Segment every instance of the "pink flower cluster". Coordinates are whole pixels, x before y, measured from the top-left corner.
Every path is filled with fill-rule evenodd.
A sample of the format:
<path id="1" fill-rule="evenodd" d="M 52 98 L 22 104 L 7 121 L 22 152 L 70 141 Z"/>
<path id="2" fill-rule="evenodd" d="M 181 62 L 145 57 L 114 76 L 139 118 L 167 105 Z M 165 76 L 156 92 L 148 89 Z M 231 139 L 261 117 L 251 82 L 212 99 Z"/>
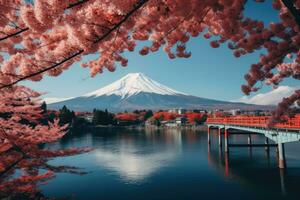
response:
<path id="1" fill-rule="evenodd" d="M 245 76 L 247 83 L 242 86 L 242 91 L 247 94 L 257 91 L 262 83 L 277 85 L 284 79 L 290 77 L 298 80 L 299 72 L 300 22 L 296 21 L 290 9 L 280 0 L 273 0 L 273 9 L 277 10 L 280 20 L 276 23 L 265 24 L 261 21 L 243 16 L 243 14 L 247 0 L 204 0 L 200 2 L 196 0 L 113 0 L 109 1 L 97 0 L 70 0 L 66 1 L 50 0 L 37 0 L 31 5 L 28 1 L 20 0 L 8 1 L 0 0 L 0 39 L 24 29 L 29 29 L 5 40 L 0 40 L 0 59 L 2 75 L 0 77 L 0 83 L 5 85 L 13 82 L 24 76 L 29 76 L 32 81 L 40 81 L 44 75 L 57 76 L 69 68 L 72 64 L 81 60 L 83 56 L 96 54 L 87 61 L 82 61 L 82 67 L 89 68 L 92 77 L 105 70 L 114 71 L 118 65 L 125 66 L 129 63 L 123 52 L 136 50 L 138 42 L 145 45 L 137 51 L 143 56 L 163 48 L 169 58 L 187 58 L 192 55 L 186 48 L 186 44 L 191 38 L 203 34 L 203 37 L 210 40 L 210 45 L 215 49 L 225 43 L 237 58 L 244 55 L 263 50 L 259 60 L 251 66 L 249 71 Z M 289 1 L 296 10 L 300 10 L 300 0 Z M 133 8 L 142 2 L 145 4 L 140 8 L 131 13 Z M 30 75 L 44 70 L 45 72 L 34 76 Z M 57 67 L 46 70 L 50 65 L 57 65 Z M 254 1 L 262 4 L 265 0 L 255 0 Z"/>

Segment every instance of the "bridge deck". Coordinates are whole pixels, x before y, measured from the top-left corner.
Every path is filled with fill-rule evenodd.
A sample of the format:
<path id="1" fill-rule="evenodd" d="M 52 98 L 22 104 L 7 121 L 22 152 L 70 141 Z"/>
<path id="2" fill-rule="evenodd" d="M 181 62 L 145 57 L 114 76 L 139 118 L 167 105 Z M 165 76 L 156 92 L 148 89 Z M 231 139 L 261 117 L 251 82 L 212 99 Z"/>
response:
<path id="1" fill-rule="evenodd" d="M 263 134 L 268 138 L 272 140 L 276 143 L 284 143 L 291 142 L 300 141 L 300 114 L 292 118 L 283 123 L 278 123 L 271 127 L 267 125 L 270 118 L 269 116 L 242 116 L 226 117 L 212 118 L 208 118 L 206 124 L 207 122 L 208 127 L 214 127 L 229 129 L 233 129 L 251 132 Z"/>

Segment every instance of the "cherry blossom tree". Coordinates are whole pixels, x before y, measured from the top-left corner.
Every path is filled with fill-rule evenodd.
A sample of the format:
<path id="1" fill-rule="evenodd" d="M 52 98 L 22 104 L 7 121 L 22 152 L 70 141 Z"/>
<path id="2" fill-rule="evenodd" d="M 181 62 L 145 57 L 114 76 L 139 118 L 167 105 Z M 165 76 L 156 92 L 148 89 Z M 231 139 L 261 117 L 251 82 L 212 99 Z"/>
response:
<path id="1" fill-rule="evenodd" d="M 86 147 L 81 149 L 76 148 L 63 150 L 52 150 L 45 148 L 41 148 L 41 145 L 54 142 L 63 137 L 66 133 L 67 125 L 63 126 L 59 126 L 58 121 L 50 122 L 46 125 L 41 125 L 39 121 L 42 117 L 42 110 L 39 103 L 35 101 L 39 94 L 23 86 L 14 86 L 0 91 L 0 178 L 0 197 L 13 196 L 21 193 L 30 197 L 36 195 L 38 192 L 36 185 L 38 181 L 44 181 L 54 176 L 54 173 L 59 171 L 72 172 L 76 172 L 75 168 L 64 166 L 57 167 L 49 165 L 47 161 L 58 156 L 68 156 L 89 151 Z M 15 176 L 16 169 L 21 172 L 21 176 Z M 39 169 L 45 169 L 44 173 L 40 173 Z"/>
<path id="2" fill-rule="evenodd" d="M 200 3 L 196 0 L 115 0 L 111 1 L 91 0 L 70 0 L 66 1 L 50 0 L 37 0 L 32 3 L 22 0 L 6 1 L 2 0 L 0 4 L 1 11 L 0 20 L 0 44 L 1 79 L 2 88 L 8 87 L 26 79 L 37 81 L 41 80 L 44 75 L 57 76 L 67 69 L 75 62 L 80 61 L 83 55 L 98 54 L 97 58 L 82 63 L 83 67 L 89 68 L 92 76 L 102 72 L 105 68 L 113 72 L 116 68 L 116 63 L 126 66 L 128 62 L 123 55 L 123 51 L 135 51 L 136 43 L 142 41 L 149 41 L 146 46 L 142 47 L 139 51 L 142 56 L 163 48 L 170 58 L 182 57 L 187 58 L 191 56 L 191 52 L 186 51 L 186 44 L 190 38 L 203 34 L 204 38 L 211 40 L 210 44 L 213 48 L 217 48 L 221 45 L 227 45 L 237 57 L 264 49 L 266 53 L 261 55 L 260 59 L 250 67 L 249 73 L 244 76 L 248 84 L 242 85 L 242 91 L 246 94 L 259 90 L 262 83 L 277 86 L 284 79 L 291 77 L 298 80 L 299 76 L 299 52 L 300 38 L 299 34 L 300 16 L 299 12 L 300 0 L 273 0 L 273 8 L 278 11 L 280 21 L 266 25 L 261 21 L 245 17 L 243 13 L 247 0 L 204 0 Z M 292 105 L 300 99 L 300 91 L 296 91 L 293 95 L 284 99 L 279 105 L 277 111 L 274 115 L 274 120 L 279 120 L 284 114 L 289 112 Z M 260 3 L 265 0 L 253 0 Z"/>
<path id="3" fill-rule="evenodd" d="M 123 56 L 123 52 L 136 50 L 137 42 L 148 41 L 147 45 L 139 49 L 140 55 L 146 55 L 162 48 L 171 59 L 177 58 L 189 58 L 192 54 L 186 50 L 186 44 L 192 37 L 196 37 L 202 34 L 204 38 L 211 40 L 210 44 L 214 49 L 226 44 L 233 52 L 236 58 L 263 49 L 267 52 L 257 62 L 250 67 L 249 73 L 244 76 L 248 84 L 243 85 L 242 89 L 245 94 L 258 91 L 261 82 L 276 86 L 283 80 L 290 77 L 299 80 L 300 37 L 299 33 L 300 17 L 298 10 L 300 6 L 300 0 L 273 0 L 273 6 L 278 12 L 281 21 L 267 25 L 260 21 L 244 17 L 243 12 L 245 8 L 246 0 L 204 0 L 200 3 L 196 0 L 113 0 L 109 1 L 95 0 L 36 0 L 32 3 L 24 0 L 0 1 L 0 97 L 0 190 L 2 195 L 21 192 L 32 196 L 38 193 L 36 186 L 37 182 L 51 178 L 57 168 L 48 165 L 47 161 L 53 157 L 71 155 L 86 151 L 86 149 L 73 149 L 62 151 L 52 151 L 40 148 L 41 144 L 54 142 L 64 136 L 66 127 L 60 127 L 57 120 L 44 126 L 37 123 L 42 114 L 39 105 L 32 99 L 37 98 L 39 94 L 23 86 L 15 86 L 22 80 L 40 81 L 45 75 L 57 76 L 69 68 L 72 64 L 81 60 L 84 55 L 97 54 L 97 58 L 81 64 L 90 69 L 92 77 L 106 69 L 110 71 L 115 71 L 117 62 L 126 67 L 128 60 Z M 279 105 L 273 121 L 278 121 L 287 113 L 292 113 L 292 105 L 300 100 L 300 91 L 296 91 L 293 95 L 284 99 Z M 22 175 L 16 178 L 12 178 L 16 169 L 22 170 Z M 49 170 L 41 175 L 37 169 L 42 168 Z M 58 169 L 71 170 L 70 168 L 64 167 Z M 264 0 L 255 0 L 260 3 Z"/>

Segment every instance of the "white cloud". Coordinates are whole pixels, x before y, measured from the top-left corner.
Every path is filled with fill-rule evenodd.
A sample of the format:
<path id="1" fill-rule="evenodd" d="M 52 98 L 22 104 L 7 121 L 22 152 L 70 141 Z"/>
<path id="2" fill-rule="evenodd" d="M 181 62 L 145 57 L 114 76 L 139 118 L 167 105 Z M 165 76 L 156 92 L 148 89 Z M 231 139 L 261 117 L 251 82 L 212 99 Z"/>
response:
<path id="1" fill-rule="evenodd" d="M 271 91 L 265 93 L 261 93 L 256 95 L 252 97 L 246 96 L 244 96 L 237 100 L 234 101 L 236 102 L 240 102 L 252 104 L 263 105 L 275 105 L 279 103 L 285 97 L 287 97 L 291 95 L 297 88 L 292 87 L 288 86 L 279 86 L 278 88 Z"/>
<path id="2" fill-rule="evenodd" d="M 48 105 L 49 104 L 55 103 L 67 100 L 73 98 L 71 97 L 72 98 L 68 97 L 70 98 L 65 98 L 51 97 L 45 97 L 44 99 L 43 97 L 41 101 L 45 101 Z"/>

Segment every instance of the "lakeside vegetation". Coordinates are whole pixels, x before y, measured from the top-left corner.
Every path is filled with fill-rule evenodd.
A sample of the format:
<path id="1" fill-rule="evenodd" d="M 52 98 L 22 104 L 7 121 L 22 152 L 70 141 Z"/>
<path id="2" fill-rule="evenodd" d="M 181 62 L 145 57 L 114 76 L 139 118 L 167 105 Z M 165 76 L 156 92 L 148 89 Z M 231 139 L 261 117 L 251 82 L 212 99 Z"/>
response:
<path id="1" fill-rule="evenodd" d="M 151 110 L 136 110 L 132 112 L 124 112 L 114 113 L 110 112 L 106 109 L 104 110 L 94 109 L 93 112 L 76 112 L 71 110 L 65 106 L 57 111 L 52 110 L 48 110 L 45 102 L 43 102 L 41 106 L 43 112 L 43 116 L 42 122 L 44 123 L 53 122 L 54 118 L 58 118 L 61 125 L 69 124 L 69 128 L 72 130 L 80 128 L 87 129 L 98 127 L 141 127 L 145 126 L 160 127 L 175 127 L 192 126 L 203 125 L 208 117 L 207 111 L 195 110 L 189 111 L 185 111 L 181 113 L 171 110 L 166 111 L 166 110 L 153 111 Z"/>
<path id="2" fill-rule="evenodd" d="M 126 111 L 117 113 L 113 113 L 106 109 L 105 110 L 95 109 L 91 112 L 76 112 L 71 110 L 65 106 L 58 110 L 48 110 L 46 102 L 42 102 L 41 108 L 43 111 L 43 118 L 40 120 L 45 124 L 49 122 L 53 122 L 55 118 L 59 119 L 60 126 L 68 123 L 70 130 L 83 129 L 88 129 L 104 127 L 128 127 L 132 128 L 137 127 L 154 127 L 158 128 L 169 127 L 177 128 L 184 127 L 195 127 L 204 125 L 208 117 L 216 117 L 233 116 L 237 115 L 242 116 L 269 116 L 271 115 L 270 111 L 258 110 L 230 110 L 226 111 L 222 110 L 209 111 L 205 110 L 187 110 L 183 109 L 161 110 L 156 111 L 148 110 L 135 110 L 131 112 Z"/>

